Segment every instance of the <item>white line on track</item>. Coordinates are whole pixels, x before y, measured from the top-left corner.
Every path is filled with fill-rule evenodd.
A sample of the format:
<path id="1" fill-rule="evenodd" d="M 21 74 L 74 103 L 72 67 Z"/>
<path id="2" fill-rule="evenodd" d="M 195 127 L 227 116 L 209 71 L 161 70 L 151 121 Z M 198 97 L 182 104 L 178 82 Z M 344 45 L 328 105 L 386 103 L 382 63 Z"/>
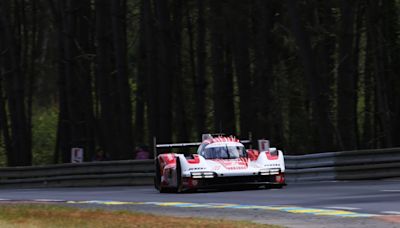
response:
<path id="1" fill-rule="evenodd" d="M 383 192 L 400 192 L 400 190 L 380 190 Z"/>
<path id="2" fill-rule="evenodd" d="M 50 199 L 35 199 L 32 201 L 39 202 L 64 202 L 65 200 Z"/>
<path id="3" fill-rule="evenodd" d="M 326 207 L 324 208 L 330 209 L 345 210 L 358 210 L 361 208 L 347 207 L 336 206 L 332 206 L 330 207 Z"/>
<path id="4" fill-rule="evenodd" d="M 380 213 L 389 214 L 400 215 L 400 211 L 383 211 Z"/>

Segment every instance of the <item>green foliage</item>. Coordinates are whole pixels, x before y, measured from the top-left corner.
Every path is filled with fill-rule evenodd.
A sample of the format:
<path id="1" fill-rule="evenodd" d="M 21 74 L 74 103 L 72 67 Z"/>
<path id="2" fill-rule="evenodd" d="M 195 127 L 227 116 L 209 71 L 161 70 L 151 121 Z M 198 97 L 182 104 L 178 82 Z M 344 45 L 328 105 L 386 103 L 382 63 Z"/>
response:
<path id="1" fill-rule="evenodd" d="M 49 164 L 53 163 L 53 153 L 55 148 L 58 111 L 56 108 L 51 107 L 49 108 L 42 108 L 34 113 L 32 120 L 33 127 L 32 130 L 32 147 L 33 165 L 38 165 Z M 2 135 L 0 135 L 0 167 L 5 167 L 7 164 L 7 160 L 5 148 L 3 140 Z"/>
<path id="2" fill-rule="evenodd" d="M 33 116 L 32 123 L 33 123 L 32 136 L 33 145 L 32 146 L 33 161 L 33 165 L 37 165 L 50 164 L 53 162 L 53 153 L 55 149 L 58 112 L 57 108 L 51 107 L 50 108 L 38 110 Z"/>

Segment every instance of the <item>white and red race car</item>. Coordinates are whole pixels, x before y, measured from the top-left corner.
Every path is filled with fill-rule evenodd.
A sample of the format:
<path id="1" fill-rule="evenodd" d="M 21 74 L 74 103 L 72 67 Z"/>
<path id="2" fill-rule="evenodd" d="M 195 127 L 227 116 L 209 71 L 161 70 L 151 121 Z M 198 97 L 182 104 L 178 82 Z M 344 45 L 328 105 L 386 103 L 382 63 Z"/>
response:
<path id="1" fill-rule="evenodd" d="M 284 173 L 285 169 L 283 153 L 275 148 L 270 148 L 268 140 L 259 140 L 259 150 L 249 149 L 245 149 L 244 144 L 250 144 L 252 140 L 239 140 L 232 136 L 227 137 L 221 136 L 214 137 L 209 134 L 205 134 L 201 143 L 155 144 L 155 166 L 156 164 L 155 188 L 162 192 L 180 192 L 190 190 L 253 185 L 260 186 L 269 186 L 282 187 L 285 183 Z M 192 147 L 198 146 L 197 154 L 193 154 L 187 157 L 183 154 L 173 153 L 164 153 L 157 155 L 157 149 L 181 147 Z"/>

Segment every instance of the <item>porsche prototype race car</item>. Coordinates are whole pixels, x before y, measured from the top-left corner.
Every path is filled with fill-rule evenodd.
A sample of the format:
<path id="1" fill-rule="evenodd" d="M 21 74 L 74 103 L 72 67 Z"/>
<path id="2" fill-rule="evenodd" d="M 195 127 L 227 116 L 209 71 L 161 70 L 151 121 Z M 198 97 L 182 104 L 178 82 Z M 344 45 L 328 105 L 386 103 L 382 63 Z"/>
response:
<path id="1" fill-rule="evenodd" d="M 162 192 L 180 192 L 190 190 L 205 189 L 235 186 L 269 186 L 282 187 L 285 183 L 285 169 L 283 153 L 275 148 L 270 148 L 268 140 L 259 140 L 259 150 L 245 148 L 244 144 L 251 144 L 251 140 L 240 140 L 232 136 L 227 137 L 223 136 L 214 136 L 205 134 L 201 143 L 155 144 L 155 164 L 156 174 L 154 182 L 155 188 Z M 157 154 L 157 149 L 180 147 L 192 147 L 198 145 L 197 154 L 191 154 L 188 158 L 184 154 L 174 153 L 165 153 Z"/>

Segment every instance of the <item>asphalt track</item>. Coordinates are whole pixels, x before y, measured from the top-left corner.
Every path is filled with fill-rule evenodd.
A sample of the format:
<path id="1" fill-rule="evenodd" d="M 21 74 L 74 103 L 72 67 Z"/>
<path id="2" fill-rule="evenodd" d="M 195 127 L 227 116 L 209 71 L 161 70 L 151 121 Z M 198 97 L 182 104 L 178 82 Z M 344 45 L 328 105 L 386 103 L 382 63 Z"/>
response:
<path id="1" fill-rule="evenodd" d="M 57 202 L 72 206 L 97 208 L 133 210 L 161 214 L 169 214 L 181 216 L 194 216 L 252 220 L 257 222 L 279 224 L 290 227 L 400 227 L 400 180 L 385 180 L 380 181 L 322 182 L 313 183 L 291 184 L 282 189 L 271 189 L 223 191 L 204 191 L 193 193 L 174 194 L 170 193 L 160 194 L 150 186 L 134 187 L 69 188 L 25 189 L 0 189 L 0 200 L 4 202 L 11 201 L 30 201 Z"/>

